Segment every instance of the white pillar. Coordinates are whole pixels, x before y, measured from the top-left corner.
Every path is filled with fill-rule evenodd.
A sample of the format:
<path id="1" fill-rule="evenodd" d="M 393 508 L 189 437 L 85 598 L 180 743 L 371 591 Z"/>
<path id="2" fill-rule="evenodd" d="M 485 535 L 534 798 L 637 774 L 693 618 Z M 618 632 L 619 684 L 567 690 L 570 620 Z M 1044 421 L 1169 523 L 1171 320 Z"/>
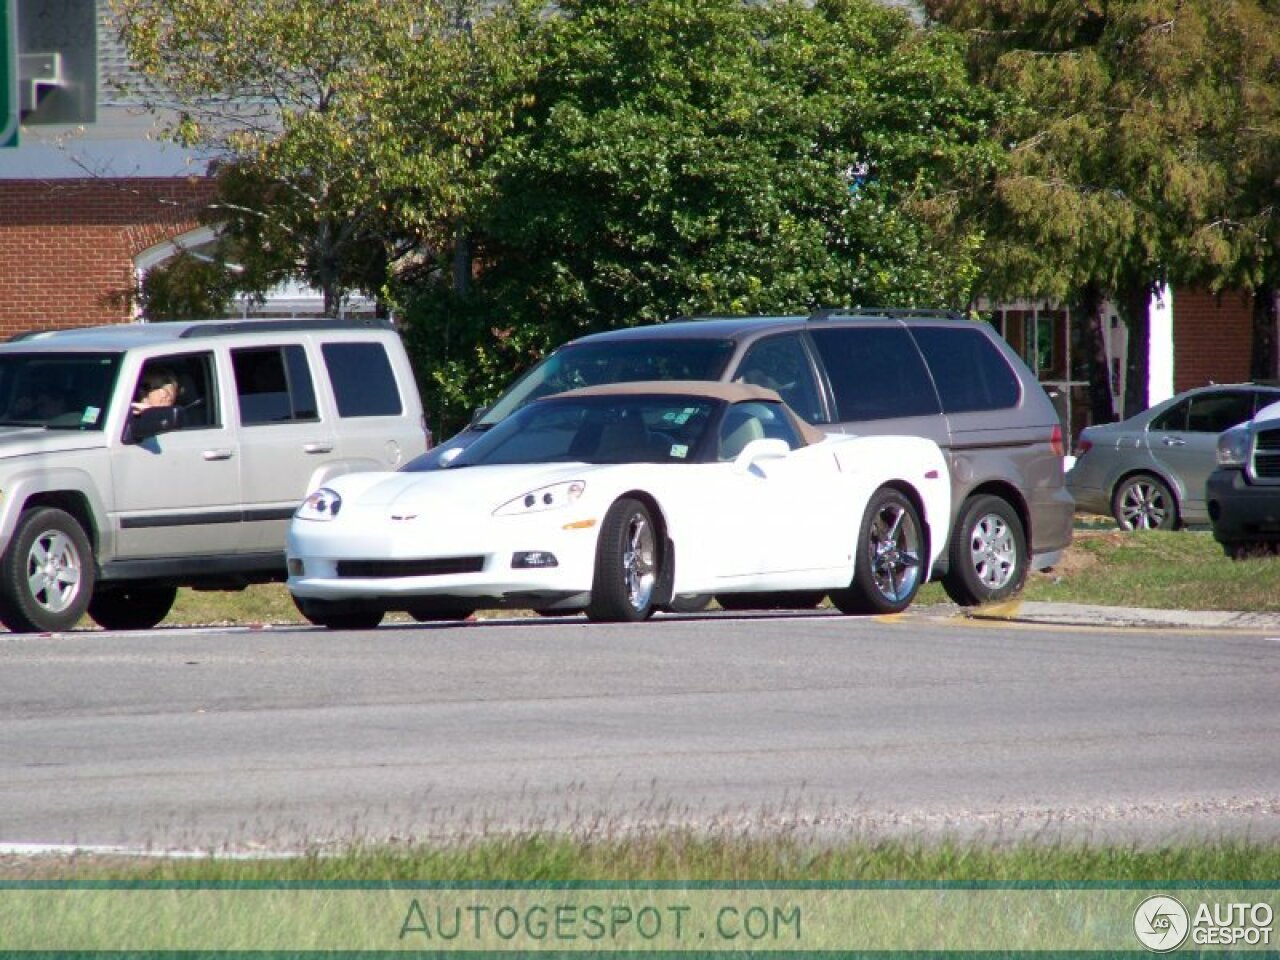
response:
<path id="1" fill-rule="evenodd" d="M 1174 396 L 1174 363 L 1173 290 L 1167 285 L 1161 285 L 1152 295 L 1149 308 L 1148 400 L 1153 405 Z"/>

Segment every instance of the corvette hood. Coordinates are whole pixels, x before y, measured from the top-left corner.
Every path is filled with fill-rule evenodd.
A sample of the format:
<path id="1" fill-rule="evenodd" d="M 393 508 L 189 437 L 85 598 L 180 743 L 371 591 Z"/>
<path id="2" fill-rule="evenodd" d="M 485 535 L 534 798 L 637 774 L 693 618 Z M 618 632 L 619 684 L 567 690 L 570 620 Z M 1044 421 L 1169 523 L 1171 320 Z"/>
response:
<path id="1" fill-rule="evenodd" d="M 572 480 L 588 480 L 602 471 L 619 468 L 577 464 L 486 466 L 386 474 L 352 497 L 344 491 L 343 517 L 355 514 L 385 516 L 433 515 L 488 514 L 512 499 L 544 486 Z M 358 482 L 359 474 L 348 476 Z"/>

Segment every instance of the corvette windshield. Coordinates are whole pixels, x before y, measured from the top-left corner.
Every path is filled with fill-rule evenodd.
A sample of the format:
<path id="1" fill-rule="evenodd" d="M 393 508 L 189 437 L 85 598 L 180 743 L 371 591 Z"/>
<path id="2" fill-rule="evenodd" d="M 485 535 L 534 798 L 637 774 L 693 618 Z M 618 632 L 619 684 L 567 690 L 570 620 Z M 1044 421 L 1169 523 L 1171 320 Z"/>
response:
<path id="1" fill-rule="evenodd" d="M 684 396 L 611 395 L 573 398 L 553 398 L 531 404 L 493 427 L 449 464 L 449 469 L 479 465 L 569 462 L 606 463 L 674 463 L 694 461 L 720 402 L 709 398 Z"/>
<path id="2" fill-rule="evenodd" d="M 653 337 L 634 340 L 607 340 L 570 345 L 555 351 L 518 380 L 478 421 L 477 426 L 490 427 L 535 399 L 581 387 L 614 383 L 667 380 L 719 380 L 735 345 L 730 341 L 721 339 L 661 338 Z"/>

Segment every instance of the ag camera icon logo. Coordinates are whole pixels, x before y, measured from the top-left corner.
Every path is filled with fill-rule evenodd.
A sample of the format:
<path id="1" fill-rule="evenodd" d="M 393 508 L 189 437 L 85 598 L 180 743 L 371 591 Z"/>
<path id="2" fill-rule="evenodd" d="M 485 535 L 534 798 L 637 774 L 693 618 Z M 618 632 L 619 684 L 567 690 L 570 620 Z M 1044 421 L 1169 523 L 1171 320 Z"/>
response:
<path id="1" fill-rule="evenodd" d="M 1185 940 L 1189 931 L 1190 917 L 1184 905 L 1173 896 L 1157 895 L 1148 898 L 1141 903 L 1135 912 L 1133 921 L 1135 934 L 1144 947 L 1153 952 L 1164 953 L 1177 949 Z"/>

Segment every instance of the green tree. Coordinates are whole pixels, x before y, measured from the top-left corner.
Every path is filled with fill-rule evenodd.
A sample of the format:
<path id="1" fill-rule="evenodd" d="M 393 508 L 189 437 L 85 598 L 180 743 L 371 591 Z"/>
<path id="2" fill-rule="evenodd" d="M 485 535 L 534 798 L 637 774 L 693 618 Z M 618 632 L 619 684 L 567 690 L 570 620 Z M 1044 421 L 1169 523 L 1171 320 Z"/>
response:
<path id="1" fill-rule="evenodd" d="M 113 11 L 132 59 L 152 92 L 150 103 L 175 117 L 169 134 L 186 145 L 202 147 L 220 161 L 220 197 L 209 218 L 222 224 L 240 250 L 254 253 L 239 281 L 251 290 L 293 276 L 323 290 L 327 309 L 335 310 L 348 289 L 380 294 L 390 266 L 413 251 L 450 243 L 475 194 L 484 190 L 483 159 L 513 120 L 525 81 L 521 41 L 536 22 L 536 12 L 521 0 L 488 4 L 482 17 L 471 0 L 270 0 L 230 7 L 216 0 L 112 0 Z"/>
<path id="2" fill-rule="evenodd" d="M 435 284 L 418 284 L 409 299 L 412 335 L 422 356 L 441 356 L 435 401 L 456 413 L 490 397 L 515 370 L 572 335 L 692 313 L 793 311 L 828 304 L 964 305 L 970 296 L 980 235 L 957 214 L 955 181 L 988 174 L 1001 152 L 989 133 L 999 100 L 968 80 L 961 47 L 946 32 L 922 30 L 903 14 L 867 0 L 744 3 L 739 0 L 567 0 L 544 22 L 532 102 L 493 155 L 494 189 L 469 226 L 480 268 L 469 293 L 446 292 L 442 270 Z"/>
<path id="3" fill-rule="evenodd" d="M 983 291 L 995 297 L 1036 295 L 1077 302 L 1093 319 L 1095 418 L 1110 417 L 1105 368 L 1100 359 L 1098 303 L 1108 294 L 1119 302 L 1131 328 L 1126 413 L 1146 406 L 1148 333 L 1145 313 L 1153 287 L 1164 282 L 1204 282 L 1216 288 L 1255 274 L 1261 233 L 1242 189 L 1251 176 L 1241 169 L 1242 133 L 1257 102 L 1257 82 L 1274 71 L 1277 28 L 1271 3 L 1240 0 L 924 0 L 931 17 L 966 32 L 974 74 L 994 90 L 1008 95 L 1022 107 L 1006 113 L 1001 133 L 1010 147 L 1007 165 L 978 196 L 977 214 L 989 229 L 983 256 Z M 1256 145 L 1248 152 L 1262 160 Z"/>

